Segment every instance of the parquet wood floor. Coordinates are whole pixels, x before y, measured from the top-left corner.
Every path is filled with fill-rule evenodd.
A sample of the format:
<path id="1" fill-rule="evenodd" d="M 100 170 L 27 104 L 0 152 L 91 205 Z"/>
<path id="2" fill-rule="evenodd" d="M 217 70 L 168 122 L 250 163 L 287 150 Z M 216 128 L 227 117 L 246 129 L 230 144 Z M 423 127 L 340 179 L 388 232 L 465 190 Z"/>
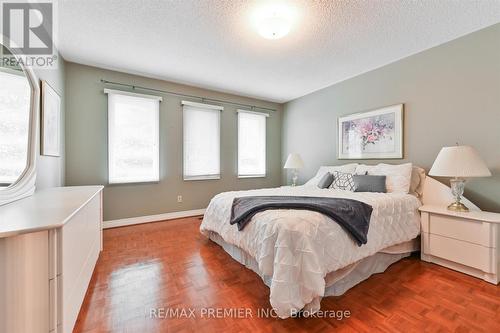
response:
<path id="1" fill-rule="evenodd" d="M 75 332 L 125 332 L 138 333 L 161 332 L 365 332 L 500 332 L 500 287 L 439 266 L 422 262 L 416 256 L 405 259 L 393 265 L 384 273 L 375 275 L 350 290 L 342 296 L 325 298 L 322 302 L 322 310 L 350 311 L 350 318 L 339 320 L 335 318 L 296 318 L 284 320 L 258 316 L 257 309 L 269 309 L 269 290 L 257 275 L 236 262 L 217 245 L 206 239 L 198 232 L 200 221 L 197 217 L 104 230 L 104 250 L 99 259 L 75 327 Z M 202 311 L 208 308 L 248 308 L 253 318 L 233 315 L 222 318 L 208 318 L 208 312 L 202 318 Z M 195 318 L 189 318 L 189 308 L 195 309 Z M 181 316 L 183 307 L 186 312 L 179 318 L 175 318 L 175 308 Z M 165 312 L 161 312 L 151 313 L 158 308 L 163 308 Z"/>

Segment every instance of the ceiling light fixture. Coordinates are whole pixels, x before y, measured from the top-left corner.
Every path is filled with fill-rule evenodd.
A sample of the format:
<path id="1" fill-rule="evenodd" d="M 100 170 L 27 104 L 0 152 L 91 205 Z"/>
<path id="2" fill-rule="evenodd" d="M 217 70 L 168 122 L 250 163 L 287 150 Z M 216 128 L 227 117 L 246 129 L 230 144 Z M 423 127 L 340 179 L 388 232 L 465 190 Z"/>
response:
<path id="1" fill-rule="evenodd" d="M 267 39 L 279 39 L 287 35 L 290 31 L 296 16 L 294 11 L 291 7 L 281 3 L 270 3 L 257 8 L 254 13 L 253 18 L 254 24 L 258 33 L 263 37 Z"/>

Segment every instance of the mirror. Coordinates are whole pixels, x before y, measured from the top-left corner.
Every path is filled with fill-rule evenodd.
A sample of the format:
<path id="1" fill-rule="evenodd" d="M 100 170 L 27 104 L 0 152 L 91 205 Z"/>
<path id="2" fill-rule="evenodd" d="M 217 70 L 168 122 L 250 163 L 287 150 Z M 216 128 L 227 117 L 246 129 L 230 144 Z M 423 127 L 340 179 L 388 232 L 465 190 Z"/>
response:
<path id="1" fill-rule="evenodd" d="M 12 67 L 6 67 L 2 62 L 0 69 L 0 190 L 12 185 L 20 178 L 27 166 L 28 158 L 29 132 L 30 110 L 30 99 L 31 91 L 29 83 L 22 69 L 17 64 Z"/>
<path id="2" fill-rule="evenodd" d="M 2 44 L 0 46 L 0 205 L 22 198 L 34 192 L 36 127 L 38 102 L 39 95 L 37 82 L 34 78 L 32 70 L 24 68 L 21 61 L 17 61 L 18 57 Z"/>

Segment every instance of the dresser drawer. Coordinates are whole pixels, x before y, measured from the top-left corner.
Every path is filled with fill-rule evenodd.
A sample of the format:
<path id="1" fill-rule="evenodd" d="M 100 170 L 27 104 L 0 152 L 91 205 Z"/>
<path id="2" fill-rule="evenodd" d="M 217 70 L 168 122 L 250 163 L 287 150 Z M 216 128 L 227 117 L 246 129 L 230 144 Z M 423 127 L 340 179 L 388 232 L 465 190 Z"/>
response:
<path id="1" fill-rule="evenodd" d="M 495 263 L 490 262 L 491 258 L 494 258 L 493 253 L 494 249 L 475 244 L 441 236 L 432 234 L 426 234 L 423 236 L 428 238 L 427 248 L 424 249 L 425 253 L 474 268 L 490 273 L 496 272 Z"/>
<path id="2" fill-rule="evenodd" d="M 476 244 L 488 247 L 496 247 L 496 244 L 493 231 L 493 224 L 489 223 L 442 215 L 433 215 L 431 217 L 431 224 L 430 222 L 428 233 L 443 236 Z"/>

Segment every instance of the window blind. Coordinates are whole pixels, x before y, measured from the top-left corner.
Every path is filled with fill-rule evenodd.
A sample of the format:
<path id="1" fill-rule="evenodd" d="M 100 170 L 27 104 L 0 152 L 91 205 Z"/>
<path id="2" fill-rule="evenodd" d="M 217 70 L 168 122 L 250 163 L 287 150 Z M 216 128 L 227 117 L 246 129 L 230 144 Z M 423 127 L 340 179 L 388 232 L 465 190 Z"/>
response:
<path id="1" fill-rule="evenodd" d="M 240 110 L 238 112 L 238 177 L 264 177 L 266 174 L 266 119 L 269 114 Z"/>
<path id="2" fill-rule="evenodd" d="M 223 108 L 219 106 L 183 101 L 183 160 L 184 158 L 183 168 L 184 180 L 220 179 L 220 113 Z"/>
<path id="3" fill-rule="evenodd" d="M 108 180 L 110 184 L 121 183 L 154 182 L 159 181 L 159 104 L 161 97 L 124 92 L 106 89 L 105 91 L 108 95 Z"/>

